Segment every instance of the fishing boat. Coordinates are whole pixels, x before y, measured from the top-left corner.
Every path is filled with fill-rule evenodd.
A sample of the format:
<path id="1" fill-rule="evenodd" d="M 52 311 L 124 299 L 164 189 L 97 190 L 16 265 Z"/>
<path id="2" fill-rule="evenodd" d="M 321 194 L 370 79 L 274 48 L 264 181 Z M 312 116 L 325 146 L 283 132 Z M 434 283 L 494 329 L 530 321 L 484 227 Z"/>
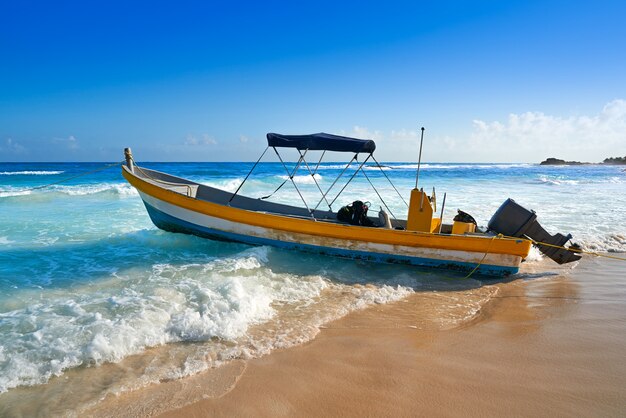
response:
<path id="1" fill-rule="evenodd" d="M 409 202 L 395 189 L 408 208 L 406 219 L 391 217 L 382 208 L 378 218 L 369 215 L 363 202 L 356 201 L 337 210 L 332 205 L 359 172 L 368 177 L 363 168 L 371 159 L 393 185 L 374 156 L 375 141 L 327 134 L 295 135 L 267 134 L 268 146 L 234 193 L 140 166 L 135 161 L 130 148 L 125 149 L 126 164 L 122 166 L 123 177 L 138 191 L 152 221 L 157 227 L 170 232 L 191 234 L 211 239 L 232 241 L 255 245 L 266 245 L 289 249 L 371 261 L 450 269 L 492 276 L 504 276 L 517 273 L 521 262 L 527 257 L 534 242 L 541 241 L 540 250 L 559 263 L 575 261 L 581 256 L 563 247 L 572 235 L 549 235 L 536 220 L 536 215 L 509 199 L 495 213 L 486 230 L 478 229 L 472 217 L 460 211 L 451 223 L 442 222 L 446 194 L 438 217 L 435 189 L 430 195 L 418 186 L 423 127 L 415 188 L 411 190 Z M 287 178 L 277 190 L 289 181 L 303 202 L 303 206 L 293 206 L 240 195 L 241 186 L 245 183 L 269 149 L 275 151 L 287 174 Z M 328 189 L 324 191 L 314 175 L 326 152 L 350 153 L 354 156 Z M 299 169 L 306 170 L 319 189 L 321 198 L 315 207 L 310 207 L 293 179 Z M 291 170 L 278 152 L 282 147 L 296 149 L 300 157 Z M 355 161 L 359 165 L 332 201 L 329 194 L 346 173 L 347 168 Z M 309 151 L 323 151 L 314 171 L 305 158 Z M 391 213 L 387 204 L 383 201 L 385 208 Z M 319 208 L 323 204 L 329 208 Z"/>

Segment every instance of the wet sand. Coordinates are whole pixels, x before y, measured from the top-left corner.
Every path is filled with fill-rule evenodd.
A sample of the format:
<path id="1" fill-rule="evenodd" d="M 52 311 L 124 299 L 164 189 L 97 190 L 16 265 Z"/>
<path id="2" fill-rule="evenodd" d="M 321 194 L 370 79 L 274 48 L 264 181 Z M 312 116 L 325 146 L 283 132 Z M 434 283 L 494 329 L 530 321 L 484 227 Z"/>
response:
<path id="1" fill-rule="evenodd" d="M 472 320 L 459 327 L 444 330 L 420 320 L 420 309 L 426 295 L 417 293 L 400 302 L 368 308 L 327 324 L 314 340 L 302 346 L 276 351 L 262 358 L 233 362 L 228 369 L 219 368 L 190 378 L 166 383 L 107 400 L 90 412 L 96 415 L 160 415 L 166 417 L 243 416 L 508 416 L 625 416 L 626 407 L 626 262 L 589 258 L 573 269 L 553 268 L 554 274 L 537 278 L 531 272 L 523 279 L 495 285 L 497 292 Z M 193 398 L 202 399 L 185 406 Z"/>

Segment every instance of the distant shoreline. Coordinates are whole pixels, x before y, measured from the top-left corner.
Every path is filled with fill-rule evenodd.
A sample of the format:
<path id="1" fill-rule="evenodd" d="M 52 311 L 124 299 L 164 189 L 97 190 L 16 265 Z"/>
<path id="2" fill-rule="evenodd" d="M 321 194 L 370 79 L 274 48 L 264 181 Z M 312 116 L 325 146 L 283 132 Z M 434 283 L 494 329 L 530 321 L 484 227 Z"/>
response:
<path id="1" fill-rule="evenodd" d="M 584 162 L 574 161 L 566 161 L 561 159 L 550 157 L 540 163 L 540 165 L 626 165 L 626 156 L 624 157 L 612 157 L 604 159 L 604 161 L 599 163 Z"/>

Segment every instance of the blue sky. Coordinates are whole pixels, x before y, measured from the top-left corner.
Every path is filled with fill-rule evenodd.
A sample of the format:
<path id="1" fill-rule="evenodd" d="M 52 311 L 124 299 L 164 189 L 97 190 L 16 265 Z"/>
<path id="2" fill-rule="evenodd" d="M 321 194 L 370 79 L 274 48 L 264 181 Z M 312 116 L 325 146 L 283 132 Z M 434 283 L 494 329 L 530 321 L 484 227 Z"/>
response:
<path id="1" fill-rule="evenodd" d="M 420 125 L 427 128 L 423 160 L 465 162 L 537 162 L 550 156 L 596 162 L 610 155 L 626 155 L 626 6 L 617 1 L 579 2 L 530 1 L 330 2 L 60 2 L 4 1 L 0 7 L 0 161 L 114 161 L 122 158 L 122 147 L 131 146 L 138 160 L 165 161 L 251 161 L 264 149 L 266 131 L 294 134 L 324 132 L 376 139 L 379 158 L 388 161 L 415 161 Z"/>

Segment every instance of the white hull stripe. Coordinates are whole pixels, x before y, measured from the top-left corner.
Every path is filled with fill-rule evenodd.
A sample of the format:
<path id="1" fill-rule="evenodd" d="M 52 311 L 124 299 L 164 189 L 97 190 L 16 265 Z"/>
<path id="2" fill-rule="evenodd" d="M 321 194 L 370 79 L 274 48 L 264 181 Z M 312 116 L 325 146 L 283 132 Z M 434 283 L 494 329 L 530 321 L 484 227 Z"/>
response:
<path id="1" fill-rule="evenodd" d="M 346 240 L 288 232 L 234 222 L 185 209 L 140 192 L 154 223 L 160 227 L 159 223 L 164 223 L 163 215 L 168 216 L 167 223 L 179 221 L 179 229 L 190 229 L 190 233 L 198 232 L 207 235 L 214 233 L 222 233 L 222 238 L 237 241 L 272 245 L 289 248 L 306 247 L 317 252 L 349 256 L 353 255 L 364 255 L 355 258 L 370 258 L 379 261 L 402 262 L 419 265 L 441 265 L 456 264 L 466 269 L 481 264 L 481 272 L 487 273 L 491 270 L 500 270 L 496 274 L 517 272 L 522 257 L 503 254 L 489 254 L 439 249 Z"/>

